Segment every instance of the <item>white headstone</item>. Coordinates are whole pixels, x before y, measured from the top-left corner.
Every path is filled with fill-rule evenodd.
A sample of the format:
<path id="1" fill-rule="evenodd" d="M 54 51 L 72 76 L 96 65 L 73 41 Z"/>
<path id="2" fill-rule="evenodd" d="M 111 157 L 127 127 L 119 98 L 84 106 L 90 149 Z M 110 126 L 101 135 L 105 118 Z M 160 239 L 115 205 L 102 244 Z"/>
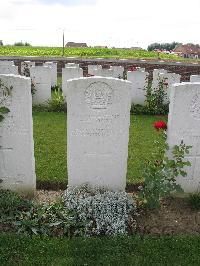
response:
<path id="1" fill-rule="evenodd" d="M 5 115 L 5 119 L 0 124 L 0 179 L 1 181 L 0 186 L 4 189 L 8 189 L 30 195 L 34 193 L 36 186 L 35 166 L 34 153 L 33 133 L 32 110 L 31 82 L 30 78 L 12 75 L 0 75 L 1 82 L 7 87 L 1 86 L 0 91 L 0 105 L 9 108 L 10 112 Z M 12 88 L 9 93 L 10 86 Z"/>
<path id="2" fill-rule="evenodd" d="M 178 177 L 177 181 L 187 193 L 197 192 L 197 190 L 200 190 L 200 83 L 181 83 L 173 85 L 171 89 L 168 122 L 167 139 L 170 149 L 175 145 L 179 145 L 183 141 L 187 145 L 193 145 L 192 149 L 190 149 L 190 153 L 184 158 L 191 162 L 192 166 L 185 169 L 187 172 L 187 177 Z"/>
<path id="3" fill-rule="evenodd" d="M 21 62 L 21 75 L 28 77 L 30 77 L 30 68 L 35 66 L 35 62 L 29 61 L 23 61 L 25 62 Z"/>
<path id="4" fill-rule="evenodd" d="M 0 66 L 13 66 L 14 65 L 14 61 L 1 61 L 0 59 Z"/>
<path id="5" fill-rule="evenodd" d="M 66 65 L 65 63 L 65 68 L 72 67 L 74 67 L 79 68 L 79 64 L 73 63 L 67 63 Z"/>
<path id="6" fill-rule="evenodd" d="M 169 101 L 170 94 L 172 85 L 176 83 L 180 83 L 181 75 L 173 73 L 164 73 L 166 74 L 161 73 L 160 76 L 160 78 L 163 82 L 163 87 L 166 93 L 167 94 L 165 99 L 165 103 L 168 103 Z"/>
<path id="7" fill-rule="evenodd" d="M 14 65 L 0 65 L 0 74 L 11 74 L 18 75 L 18 67 Z"/>
<path id="8" fill-rule="evenodd" d="M 93 72 L 94 76 L 109 77 L 114 77 L 114 70 L 112 69 L 94 69 Z"/>
<path id="9" fill-rule="evenodd" d="M 140 71 L 145 72 L 145 68 L 137 67 L 137 70 Z"/>
<path id="10" fill-rule="evenodd" d="M 96 77 L 82 78 L 68 81 L 67 124 L 67 153 L 68 175 L 68 183 L 70 187 L 79 186 L 88 183 L 93 187 L 103 187 L 112 190 L 124 190 L 126 183 L 127 160 L 128 154 L 129 127 L 130 123 L 130 109 L 131 105 L 130 98 L 131 83 L 120 79 Z"/>
<path id="11" fill-rule="evenodd" d="M 83 77 L 83 70 L 82 68 L 72 67 L 68 67 L 66 68 L 62 68 L 62 90 L 63 94 L 65 97 L 66 100 L 67 98 L 67 89 L 68 91 L 67 82 L 68 80 L 78 78 Z"/>
<path id="12" fill-rule="evenodd" d="M 113 77 L 118 78 L 123 78 L 124 68 L 123 66 L 111 66 L 110 69 L 113 70 Z"/>
<path id="13" fill-rule="evenodd" d="M 154 69 L 153 74 L 152 88 L 157 88 L 160 80 L 160 74 L 166 74 L 167 72 L 167 70 L 163 69 Z"/>
<path id="14" fill-rule="evenodd" d="M 50 101 L 51 97 L 51 70 L 49 67 L 41 66 L 38 66 L 30 68 L 30 75 L 32 82 L 33 86 L 34 85 L 33 104 L 37 105 L 38 104 L 46 104 L 49 99 Z"/>
<path id="15" fill-rule="evenodd" d="M 53 62 L 45 62 L 43 65 L 51 68 L 51 86 L 53 87 L 57 85 L 57 63 Z"/>
<path id="16" fill-rule="evenodd" d="M 131 102 L 135 104 L 145 105 L 147 91 L 148 79 L 149 74 L 148 72 L 136 71 L 128 71 L 127 74 L 127 80 L 131 82 L 132 82 L 131 93 Z"/>
<path id="17" fill-rule="evenodd" d="M 102 68 L 102 66 L 100 65 L 88 65 L 88 74 L 93 75 L 95 75 L 94 70 L 101 70 Z"/>
<path id="18" fill-rule="evenodd" d="M 190 82 L 200 82 L 200 75 L 191 75 L 190 78 Z"/>

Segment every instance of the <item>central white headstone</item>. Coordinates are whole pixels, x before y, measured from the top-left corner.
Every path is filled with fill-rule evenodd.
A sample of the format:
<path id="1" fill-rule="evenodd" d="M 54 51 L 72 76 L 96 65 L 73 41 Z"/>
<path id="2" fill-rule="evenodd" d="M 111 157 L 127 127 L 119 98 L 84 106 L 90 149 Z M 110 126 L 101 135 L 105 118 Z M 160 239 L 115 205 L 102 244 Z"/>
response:
<path id="1" fill-rule="evenodd" d="M 180 145 L 182 140 L 187 145 L 192 145 L 192 149 L 190 151 L 188 155 L 187 153 L 185 159 L 190 161 L 192 166 L 185 169 L 187 172 L 187 177 L 178 177 L 177 182 L 181 185 L 185 192 L 191 193 L 200 190 L 200 83 L 181 83 L 173 85 L 171 89 L 168 121 L 168 125 L 167 138 L 170 149 L 171 150 L 174 145 Z"/>
<path id="2" fill-rule="evenodd" d="M 68 81 L 67 124 L 67 152 L 68 174 L 68 183 L 70 187 L 79 186 L 88 183 L 93 187 L 103 187 L 112 190 L 124 190 L 126 183 L 127 160 L 128 154 L 129 127 L 130 123 L 130 110 L 131 104 L 130 97 L 131 83 L 127 81 L 112 78 L 94 77 L 89 78 L 82 78 Z"/>

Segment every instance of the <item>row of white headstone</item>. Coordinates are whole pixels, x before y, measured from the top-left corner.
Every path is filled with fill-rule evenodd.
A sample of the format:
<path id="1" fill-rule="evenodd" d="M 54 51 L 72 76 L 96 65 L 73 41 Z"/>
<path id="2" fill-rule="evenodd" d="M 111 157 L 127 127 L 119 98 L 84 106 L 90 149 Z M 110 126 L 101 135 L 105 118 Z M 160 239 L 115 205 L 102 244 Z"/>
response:
<path id="1" fill-rule="evenodd" d="M 21 74 L 25 76 L 30 76 L 32 80 L 32 86 L 34 87 L 33 104 L 43 104 L 51 99 L 51 87 L 57 86 L 57 63 L 53 62 L 46 62 L 41 66 L 35 66 L 35 62 L 27 61 L 21 62 Z M 132 104 L 136 104 L 145 105 L 146 101 L 147 87 L 149 83 L 148 76 L 149 78 L 149 73 L 143 68 L 137 68 L 136 71 L 127 71 L 127 80 L 132 82 L 131 93 L 131 100 Z M 163 81 L 164 88 L 166 92 L 165 103 L 169 102 L 169 98 L 170 94 L 171 86 L 176 83 L 180 83 L 181 75 L 173 73 L 169 73 L 164 69 L 155 69 L 153 72 L 152 88 L 158 88 L 159 81 Z M 108 69 L 103 69 L 101 65 L 88 65 L 88 74 L 94 76 L 121 78 L 124 76 L 124 67 L 120 66 L 112 66 Z M 71 63 L 67 63 L 62 70 L 62 90 L 65 97 L 67 100 L 67 80 L 83 77 L 83 70 L 79 66 L 79 64 Z M 18 67 L 14 65 L 14 61 L 0 61 L 0 74 L 18 74 Z M 200 81 L 200 75 L 191 75 L 190 82 Z"/>
<path id="2" fill-rule="evenodd" d="M 124 190 L 126 183 L 130 114 L 131 101 L 130 100 L 132 82 L 114 78 L 96 77 L 89 77 L 87 78 L 80 78 L 67 81 L 68 93 L 68 97 L 67 106 L 68 110 L 67 117 L 67 158 L 68 180 L 69 186 L 78 186 L 88 183 L 92 186 L 103 187 L 112 190 Z M 0 79 L 7 88 L 12 88 L 10 94 L 5 87 L 0 87 L 0 106 L 5 106 L 11 110 L 0 124 L 0 185 L 2 188 L 9 189 L 27 194 L 33 194 L 36 186 L 33 133 L 32 110 L 31 79 L 17 75 L 0 75 Z M 191 167 L 187 169 L 188 177 L 181 178 L 177 177 L 177 182 L 181 185 L 186 192 L 195 192 L 200 189 L 200 83 L 182 83 L 172 86 L 170 97 L 170 107 L 168 127 L 168 142 L 171 149 L 173 145 L 178 144 L 183 140 L 186 144 L 194 146 L 186 158 L 193 163 Z"/>

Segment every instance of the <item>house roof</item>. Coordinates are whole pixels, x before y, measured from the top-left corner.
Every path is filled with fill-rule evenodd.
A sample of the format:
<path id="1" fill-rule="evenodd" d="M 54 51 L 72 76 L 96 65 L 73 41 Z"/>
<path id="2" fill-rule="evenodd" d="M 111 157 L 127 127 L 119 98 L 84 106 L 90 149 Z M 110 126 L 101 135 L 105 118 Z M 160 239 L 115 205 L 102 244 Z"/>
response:
<path id="1" fill-rule="evenodd" d="M 200 55 L 200 46 L 191 44 L 186 44 L 184 45 L 180 45 L 176 47 L 173 51 L 178 53 L 187 54 L 195 54 Z"/>
<path id="2" fill-rule="evenodd" d="M 64 46 L 67 47 L 87 47 L 87 44 L 85 43 L 79 43 L 73 42 L 69 42 Z"/>

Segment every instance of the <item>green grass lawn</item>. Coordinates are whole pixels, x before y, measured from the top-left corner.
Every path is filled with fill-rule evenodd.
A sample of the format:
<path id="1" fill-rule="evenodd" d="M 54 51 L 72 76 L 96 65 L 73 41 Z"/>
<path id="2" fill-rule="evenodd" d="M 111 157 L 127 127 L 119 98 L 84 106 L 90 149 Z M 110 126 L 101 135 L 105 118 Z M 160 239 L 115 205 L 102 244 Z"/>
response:
<path id="1" fill-rule="evenodd" d="M 36 170 L 38 184 L 46 183 L 53 183 L 65 184 L 67 183 L 67 164 L 66 151 L 67 147 L 66 138 L 67 135 L 66 130 L 66 113 L 61 113 L 36 112 L 33 114 L 34 124 L 34 138 L 35 148 Z M 131 120 L 129 144 L 128 168 L 127 175 L 127 184 L 140 182 L 142 178 L 142 173 L 146 160 L 150 159 L 157 148 L 154 142 L 158 139 L 159 135 L 153 128 L 152 123 L 157 120 L 163 119 L 163 117 L 157 116 L 135 116 L 131 115 Z"/>
<path id="2" fill-rule="evenodd" d="M 192 265 L 195 266 L 200 265 L 200 238 L 192 236 L 157 237 L 146 237 L 142 238 L 137 236 L 129 237 L 109 237 L 87 238 L 75 238 L 71 239 L 65 238 L 60 239 L 56 238 L 41 238 L 11 235 L 0 235 L 0 265 L 4 266 L 15 265 L 25 266 L 32 265 L 46 265 L 59 266 L 98 265 L 137 265 L 141 266 L 160 265 L 160 266 L 167 265 L 188 266 Z"/>

